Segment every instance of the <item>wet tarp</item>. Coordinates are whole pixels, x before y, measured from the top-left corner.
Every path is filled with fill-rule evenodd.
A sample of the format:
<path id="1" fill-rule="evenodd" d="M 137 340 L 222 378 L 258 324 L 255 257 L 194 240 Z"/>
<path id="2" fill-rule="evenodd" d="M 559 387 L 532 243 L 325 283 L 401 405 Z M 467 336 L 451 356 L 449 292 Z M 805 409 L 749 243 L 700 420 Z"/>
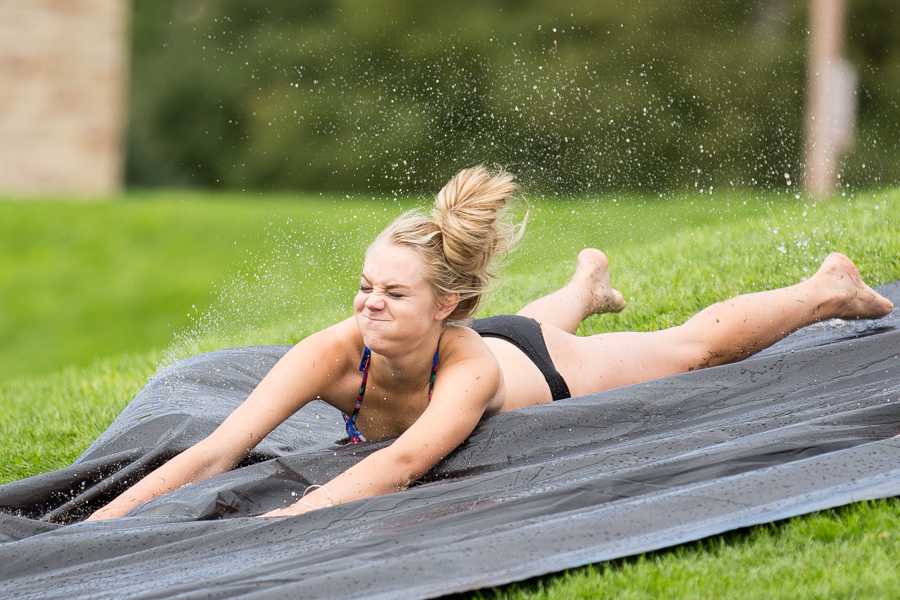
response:
<path id="1" fill-rule="evenodd" d="M 238 468 L 146 503 L 121 520 L 78 522 L 148 471 L 212 431 L 247 395 L 288 347 L 259 347 L 223 350 L 194 357 L 158 372 L 115 421 L 69 468 L 0 486 L 0 596 L 85 598 L 348 597 L 428 597 L 507 583 L 590 563 L 658 549 L 739 528 L 862 500 L 900 495 L 900 404 L 900 310 L 879 321 L 831 321 L 810 326 L 745 361 L 601 393 L 523 409 L 485 419 L 465 443 L 409 490 L 291 517 L 268 519 L 250 517 L 294 500 L 310 483 L 323 483 L 389 441 L 352 446 L 334 445 L 343 434 L 339 411 L 319 402 L 306 406 L 271 433 Z M 900 305 L 900 281 L 880 289 Z"/>

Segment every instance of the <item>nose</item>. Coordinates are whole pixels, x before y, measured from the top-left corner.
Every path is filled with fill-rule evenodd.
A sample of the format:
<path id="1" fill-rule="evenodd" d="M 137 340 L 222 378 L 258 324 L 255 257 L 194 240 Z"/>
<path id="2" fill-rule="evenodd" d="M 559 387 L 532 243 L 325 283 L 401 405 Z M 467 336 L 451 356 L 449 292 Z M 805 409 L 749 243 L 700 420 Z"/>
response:
<path id="1" fill-rule="evenodd" d="M 367 295 L 364 304 L 365 307 L 371 310 L 379 310 L 384 307 L 384 298 L 379 294 L 373 291 Z"/>

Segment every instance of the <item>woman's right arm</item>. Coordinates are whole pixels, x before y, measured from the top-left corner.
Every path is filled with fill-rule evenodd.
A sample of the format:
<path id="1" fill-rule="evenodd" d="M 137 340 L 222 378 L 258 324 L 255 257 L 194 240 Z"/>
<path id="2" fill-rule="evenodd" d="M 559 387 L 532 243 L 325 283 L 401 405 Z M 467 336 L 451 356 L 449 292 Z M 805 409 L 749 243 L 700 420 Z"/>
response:
<path id="1" fill-rule="evenodd" d="M 340 351 L 339 332 L 344 330 L 344 322 L 305 338 L 295 345 L 277 362 L 246 399 L 222 423 L 212 434 L 174 457 L 147 475 L 108 504 L 89 516 L 88 521 L 108 519 L 124 516 L 137 506 L 189 483 L 210 478 L 234 467 L 271 431 L 308 402 L 326 393 L 329 382 L 334 382 L 345 367 L 346 355 Z"/>

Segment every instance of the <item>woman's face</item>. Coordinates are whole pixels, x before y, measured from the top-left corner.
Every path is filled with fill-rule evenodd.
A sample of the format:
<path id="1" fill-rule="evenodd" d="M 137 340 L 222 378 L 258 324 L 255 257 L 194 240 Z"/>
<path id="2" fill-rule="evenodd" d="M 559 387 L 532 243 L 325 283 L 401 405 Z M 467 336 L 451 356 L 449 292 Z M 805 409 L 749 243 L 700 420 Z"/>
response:
<path id="1" fill-rule="evenodd" d="M 432 328 L 440 325 L 440 320 L 445 316 L 436 304 L 434 293 L 425 278 L 425 264 L 415 250 L 380 240 L 372 245 L 366 255 L 360 277 L 359 290 L 354 299 L 353 307 L 357 324 L 366 345 L 376 352 L 387 355 L 403 352 L 408 348 L 410 340 L 419 340 Z"/>

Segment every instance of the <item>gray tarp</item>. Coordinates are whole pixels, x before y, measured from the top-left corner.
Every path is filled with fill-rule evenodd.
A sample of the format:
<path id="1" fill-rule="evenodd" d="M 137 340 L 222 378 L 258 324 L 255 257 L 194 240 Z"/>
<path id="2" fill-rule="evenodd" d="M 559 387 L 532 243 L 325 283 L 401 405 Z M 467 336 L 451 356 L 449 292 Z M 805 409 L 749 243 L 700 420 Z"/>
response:
<path id="1" fill-rule="evenodd" d="M 293 517 L 274 519 L 247 518 L 294 500 L 310 483 L 323 483 L 387 442 L 338 447 L 333 442 L 343 435 L 341 416 L 322 402 L 306 406 L 271 433 L 236 470 L 190 485 L 137 508 L 128 518 L 94 523 L 77 522 L 148 471 L 212 431 L 247 395 L 288 347 L 259 347 L 224 350 L 194 357 L 158 372 L 115 421 L 69 468 L 0 486 L 0 596 L 85 598 L 316 597 L 426 597 L 502 584 L 599 561 L 652 550 L 747 526 L 867 499 L 900 495 L 900 422 L 900 310 L 880 321 L 832 321 L 805 328 L 773 347 L 742 362 L 499 415 L 483 421 L 464 444 L 409 490 Z M 900 305 L 900 281 L 880 289 Z"/>

